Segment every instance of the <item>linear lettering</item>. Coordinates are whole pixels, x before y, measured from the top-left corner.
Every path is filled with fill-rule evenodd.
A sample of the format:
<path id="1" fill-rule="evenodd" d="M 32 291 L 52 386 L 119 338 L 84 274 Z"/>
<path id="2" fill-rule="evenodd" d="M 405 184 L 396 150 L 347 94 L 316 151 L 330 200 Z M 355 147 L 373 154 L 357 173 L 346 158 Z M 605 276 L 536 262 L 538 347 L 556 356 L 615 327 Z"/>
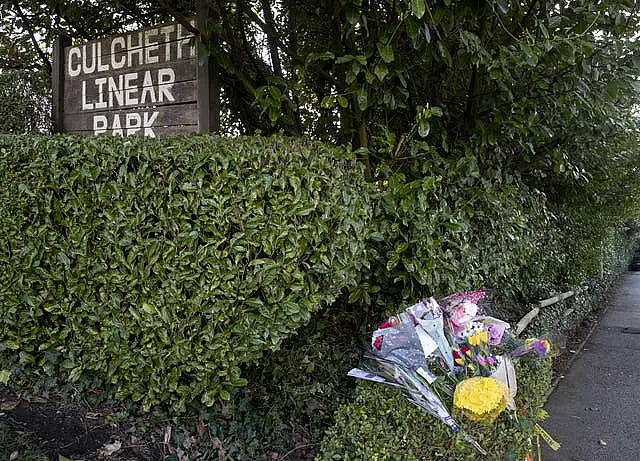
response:
<path id="1" fill-rule="evenodd" d="M 83 81 L 82 84 L 82 109 L 85 110 L 92 110 L 94 106 L 93 103 L 87 103 L 86 86 L 87 81 Z"/>
<path id="2" fill-rule="evenodd" d="M 107 82 L 107 77 L 95 79 L 95 83 L 98 87 L 98 100 L 95 104 L 95 109 L 107 108 L 108 104 L 104 96 L 104 87 Z"/>
<path id="3" fill-rule="evenodd" d="M 124 92 L 123 83 L 124 75 L 120 74 L 118 77 L 118 83 L 116 84 L 114 77 L 109 76 L 109 106 L 114 108 L 114 98 L 115 98 L 119 106 L 124 105 Z"/>
<path id="4" fill-rule="evenodd" d="M 158 71 L 158 82 L 159 80 L 158 89 L 158 102 L 163 102 L 163 96 L 167 96 L 167 101 L 174 102 L 172 101 L 176 101 L 171 93 L 171 90 L 175 81 L 175 73 L 173 69 L 169 68 L 163 68 Z"/>

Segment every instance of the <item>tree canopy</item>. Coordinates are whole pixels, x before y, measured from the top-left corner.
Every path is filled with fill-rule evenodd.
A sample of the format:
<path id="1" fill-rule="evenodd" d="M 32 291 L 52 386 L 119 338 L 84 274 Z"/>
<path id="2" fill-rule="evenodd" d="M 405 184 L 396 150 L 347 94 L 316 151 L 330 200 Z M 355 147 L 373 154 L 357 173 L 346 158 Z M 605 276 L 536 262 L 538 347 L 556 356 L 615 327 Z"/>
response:
<path id="1" fill-rule="evenodd" d="M 277 0 L 208 1 L 211 14 L 205 30 L 189 25 L 205 43 L 200 52 L 211 55 L 217 64 L 222 88 L 225 131 L 266 134 L 281 131 L 291 135 L 302 135 L 359 149 L 373 179 L 386 169 L 405 168 L 426 152 L 455 158 L 473 152 L 481 167 L 496 167 L 521 174 L 535 182 L 549 177 L 578 179 L 589 173 L 591 146 L 630 127 L 636 105 L 640 56 L 637 43 L 639 13 L 637 2 L 626 0 L 509 1 L 505 0 Z M 197 11 L 197 1 L 155 2 L 88 0 L 2 1 L 2 26 L 5 32 L 0 41 L 0 68 L 50 69 L 50 49 L 56 34 L 67 34 L 78 42 L 141 26 L 176 20 L 185 24 Z"/>

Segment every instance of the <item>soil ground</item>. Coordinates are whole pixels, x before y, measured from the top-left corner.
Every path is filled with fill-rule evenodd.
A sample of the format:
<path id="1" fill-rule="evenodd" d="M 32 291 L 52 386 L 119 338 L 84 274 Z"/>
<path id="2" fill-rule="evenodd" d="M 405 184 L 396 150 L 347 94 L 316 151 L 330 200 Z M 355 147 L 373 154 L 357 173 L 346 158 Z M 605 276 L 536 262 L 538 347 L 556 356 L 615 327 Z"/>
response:
<path id="1" fill-rule="evenodd" d="M 0 458 L 8 460 L 50 459 L 58 461 L 67 458 L 73 460 L 83 460 L 107 458 L 118 453 L 113 459 L 149 461 L 163 458 L 163 444 L 157 443 L 158 435 L 151 433 L 141 433 L 134 423 L 108 423 L 108 416 L 115 413 L 118 409 L 102 409 L 97 411 L 88 406 L 78 405 L 70 406 L 59 400 L 36 397 L 22 397 L 11 394 L 4 390 L 0 395 Z"/>

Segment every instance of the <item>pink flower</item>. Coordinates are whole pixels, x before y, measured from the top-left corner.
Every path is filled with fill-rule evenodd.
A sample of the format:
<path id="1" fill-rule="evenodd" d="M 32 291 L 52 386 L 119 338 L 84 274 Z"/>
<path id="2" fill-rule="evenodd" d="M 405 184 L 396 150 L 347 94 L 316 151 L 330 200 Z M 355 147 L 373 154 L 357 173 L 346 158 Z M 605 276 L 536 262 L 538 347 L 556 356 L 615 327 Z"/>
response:
<path id="1" fill-rule="evenodd" d="M 456 306 L 451 315 L 453 323 L 457 325 L 463 325 L 471 321 L 476 316 L 478 308 L 476 304 L 475 304 L 466 300 Z"/>

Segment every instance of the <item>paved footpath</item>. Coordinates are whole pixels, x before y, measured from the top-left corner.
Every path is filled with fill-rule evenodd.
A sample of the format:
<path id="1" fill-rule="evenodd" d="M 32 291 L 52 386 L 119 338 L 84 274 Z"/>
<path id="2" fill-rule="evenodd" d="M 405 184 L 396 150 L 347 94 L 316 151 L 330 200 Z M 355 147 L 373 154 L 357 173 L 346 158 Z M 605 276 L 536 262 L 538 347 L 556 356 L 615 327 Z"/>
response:
<path id="1" fill-rule="evenodd" d="M 545 408 L 551 416 L 540 424 L 562 445 L 556 453 L 547 448 L 543 450 L 543 461 L 640 461 L 640 272 L 628 272 L 618 283 L 609 300 L 609 305 L 598 326 L 550 397 Z"/>

